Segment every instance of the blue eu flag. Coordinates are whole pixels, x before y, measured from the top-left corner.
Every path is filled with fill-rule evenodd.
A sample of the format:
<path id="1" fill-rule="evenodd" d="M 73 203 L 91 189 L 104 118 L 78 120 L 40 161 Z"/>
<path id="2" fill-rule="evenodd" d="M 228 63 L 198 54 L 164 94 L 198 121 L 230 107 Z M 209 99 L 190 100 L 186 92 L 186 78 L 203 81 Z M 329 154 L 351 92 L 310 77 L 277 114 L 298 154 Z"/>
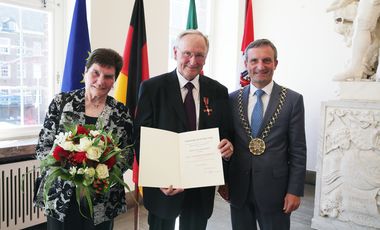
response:
<path id="1" fill-rule="evenodd" d="M 89 37 L 87 21 L 86 8 L 86 0 L 76 0 L 73 16 L 68 46 L 63 77 L 61 91 L 66 92 L 84 87 L 83 79 L 83 75 L 85 68 L 86 59 L 90 51 L 91 51 Z"/>

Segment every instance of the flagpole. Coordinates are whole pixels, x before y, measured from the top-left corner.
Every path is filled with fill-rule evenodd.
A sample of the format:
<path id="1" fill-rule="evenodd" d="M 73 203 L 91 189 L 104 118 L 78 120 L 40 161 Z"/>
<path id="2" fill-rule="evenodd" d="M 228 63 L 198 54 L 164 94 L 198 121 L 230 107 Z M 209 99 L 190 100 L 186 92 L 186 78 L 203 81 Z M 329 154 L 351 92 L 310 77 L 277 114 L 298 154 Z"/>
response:
<path id="1" fill-rule="evenodd" d="M 135 187 L 134 195 L 137 202 L 137 204 L 135 204 L 134 211 L 134 230 L 138 230 L 139 228 L 139 209 L 140 201 L 139 188 L 137 183 L 136 182 Z"/>
<path id="2" fill-rule="evenodd" d="M 139 87 L 141 82 L 149 78 L 148 56 L 145 26 L 145 21 L 143 0 L 135 0 L 127 36 L 123 57 L 123 66 L 117 79 L 114 95 L 115 99 L 127 105 L 127 106 L 133 119 L 137 102 Z M 138 163 L 136 157 L 136 153 L 134 153 L 133 172 L 132 180 L 135 185 L 135 191 L 133 192 L 134 200 L 138 202 L 134 207 L 134 228 L 135 230 L 139 229 L 139 207 L 141 194 L 139 193 L 138 180 Z"/>

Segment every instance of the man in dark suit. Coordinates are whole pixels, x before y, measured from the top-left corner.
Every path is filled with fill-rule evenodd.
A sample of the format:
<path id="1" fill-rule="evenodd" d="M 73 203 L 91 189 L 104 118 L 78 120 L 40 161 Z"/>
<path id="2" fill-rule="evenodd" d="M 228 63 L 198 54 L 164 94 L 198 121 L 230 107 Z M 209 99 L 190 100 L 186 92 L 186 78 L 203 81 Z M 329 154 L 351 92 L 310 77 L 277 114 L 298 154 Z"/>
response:
<path id="1" fill-rule="evenodd" d="M 303 194 L 306 168 L 306 147 L 304 121 L 304 108 L 302 95 L 277 84 L 272 80 L 274 72 L 278 63 L 276 47 L 268 39 L 259 39 L 248 45 L 245 51 L 245 65 L 251 80 L 249 85 L 230 94 L 230 102 L 235 133 L 233 142 L 235 151 L 229 162 L 229 173 L 228 178 L 230 193 L 232 226 L 234 230 L 256 229 L 256 220 L 262 230 L 290 229 L 290 213 L 298 208 L 300 204 L 300 198 Z"/>
<path id="2" fill-rule="evenodd" d="M 233 147 L 229 139 L 231 129 L 230 114 L 228 102 L 228 89 L 218 82 L 200 74 L 205 63 L 208 50 L 208 39 L 201 32 L 194 30 L 186 30 L 178 36 L 174 50 L 174 55 L 178 67 L 172 72 L 155 77 L 143 82 L 141 86 L 135 121 L 137 159 L 139 155 L 140 126 L 157 128 L 172 131 L 179 133 L 192 130 L 212 128 L 218 127 L 221 141 L 218 147 L 224 160 L 228 160 L 233 152 Z M 189 189 L 174 188 L 169 184 L 167 188 L 143 188 L 143 196 L 144 204 L 148 211 L 148 222 L 151 230 L 174 230 L 176 217 L 180 216 L 180 230 L 199 230 L 206 229 L 207 221 L 213 210 L 215 186 Z M 164 167 L 166 162 L 156 162 Z"/>

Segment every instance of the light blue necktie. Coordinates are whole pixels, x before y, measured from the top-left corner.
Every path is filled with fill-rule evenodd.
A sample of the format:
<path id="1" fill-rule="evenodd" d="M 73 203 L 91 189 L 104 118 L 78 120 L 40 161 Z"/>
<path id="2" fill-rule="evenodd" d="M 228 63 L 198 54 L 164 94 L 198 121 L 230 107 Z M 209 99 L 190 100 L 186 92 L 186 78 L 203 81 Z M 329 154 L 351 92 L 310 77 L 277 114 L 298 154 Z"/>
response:
<path id="1" fill-rule="evenodd" d="M 257 96 L 257 100 L 252 113 L 251 118 L 251 130 L 253 137 L 256 137 L 258 134 L 259 129 L 261 125 L 263 117 L 263 103 L 261 98 L 264 93 L 265 93 L 263 90 L 259 89 L 257 91 L 256 89 L 255 95 Z"/>

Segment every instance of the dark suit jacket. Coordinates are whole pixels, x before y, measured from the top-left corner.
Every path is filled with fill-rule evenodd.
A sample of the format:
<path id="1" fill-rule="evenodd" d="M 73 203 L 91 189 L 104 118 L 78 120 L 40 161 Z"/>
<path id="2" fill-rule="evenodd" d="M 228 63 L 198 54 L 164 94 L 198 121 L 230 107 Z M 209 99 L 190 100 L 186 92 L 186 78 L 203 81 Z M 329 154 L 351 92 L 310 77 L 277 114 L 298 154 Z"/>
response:
<path id="1" fill-rule="evenodd" d="M 302 95 L 288 89 L 284 105 L 278 118 L 268 136 L 264 139 L 266 144 L 266 149 L 262 156 L 254 156 L 249 152 L 248 144 L 250 140 L 240 121 L 238 105 L 238 90 L 230 94 L 230 102 L 233 118 L 233 124 L 235 132 L 234 141 L 234 153 L 229 163 L 229 183 L 231 204 L 236 207 L 240 207 L 247 201 L 248 197 L 253 195 L 260 210 L 267 213 L 277 211 L 281 211 L 283 207 L 285 194 L 290 193 L 299 196 L 303 196 L 304 184 L 304 180 L 306 169 L 306 147 L 304 123 L 304 108 Z M 273 88 L 268 106 L 264 115 L 263 122 L 259 131 L 260 134 L 275 111 L 278 105 L 281 88 L 278 84 L 274 83 Z M 248 122 L 247 109 L 249 91 L 249 85 L 243 89 L 243 114 Z M 253 194 L 249 192 L 249 186 L 253 182 Z"/>
<path id="2" fill-rule="evenodd" d="M 150 79 L 143 82 L 140 87 L 140 92 L 135 121 L 136 141 L 136 152 L 138 160 L 139 154 L 140 127 L 143 126 L 157 128 L 172 131 L 179 133 L 187 131 L 186 124 L 186 117 L 180 90 L 179 83 L 176 70 Z M 199 129 L 203 129 L 219 127 L 220 139 L 228 138 L 230 130 L 230 114 L 228 102 L 228 89 L 216 81 L 204 76 L 200 76 L 199 80 L 200 86 L 200 100 Z M 143 198 L 145 207 L 154 214 L 162 218 L 174 218 L 179 215 L 184 197 L 184 192 L 173 196 L 166 196 L 157 188 L 143 188 Z M 211 216 L 214 202 L 215 186 L 200 188 L 202 196 L 202 204 L 203 208 L 202 213 L 207 218 Z M 204 111 L 206 107 L 203 98 L 208 98 L 208 106 L 213 112 L 209 115 Z M 156 162 L 158 163 L 165 167 L 165 162 Z"/>

